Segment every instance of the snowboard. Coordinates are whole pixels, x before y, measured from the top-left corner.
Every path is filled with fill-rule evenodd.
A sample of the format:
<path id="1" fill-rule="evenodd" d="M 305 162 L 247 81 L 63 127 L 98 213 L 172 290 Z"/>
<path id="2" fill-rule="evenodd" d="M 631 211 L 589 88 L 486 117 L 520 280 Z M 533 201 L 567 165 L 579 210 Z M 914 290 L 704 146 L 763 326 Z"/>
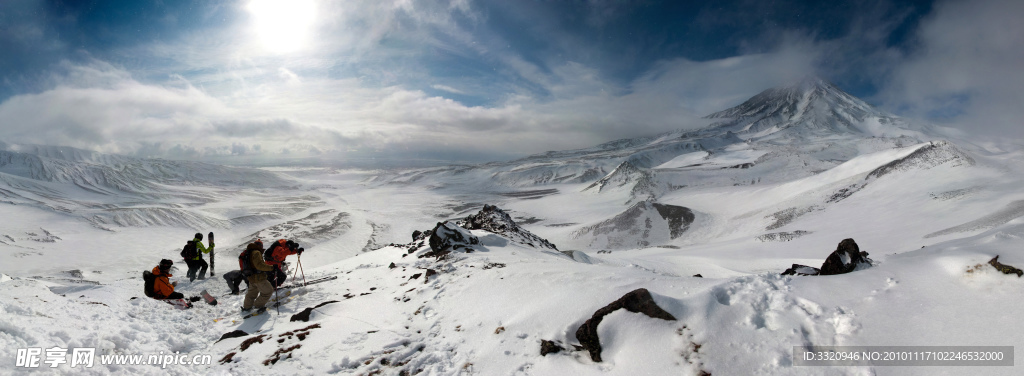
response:
<path id="1" fill-rule="evenodd" d="M 216 298 L 209 294 L 207 290 L 205 288 L 201 293 L 202 298 L 210 305 L 214 305 L 214 306 L 218 304 Z"/>
<path id="2" fill-rule="evenodd" d="M 210 274 L 213 275 L 215 271 L 215 249 L 214 234 L 211 230 L 208 235 L 208 237 L 210 244 Z"/>

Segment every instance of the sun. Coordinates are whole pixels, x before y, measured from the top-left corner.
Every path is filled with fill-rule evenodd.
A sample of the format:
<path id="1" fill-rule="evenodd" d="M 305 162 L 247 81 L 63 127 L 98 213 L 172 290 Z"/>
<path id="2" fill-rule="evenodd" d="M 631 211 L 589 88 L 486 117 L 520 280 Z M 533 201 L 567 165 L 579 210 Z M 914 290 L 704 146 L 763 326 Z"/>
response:
<path id="1" fill-rule="evenodd" d="M 307 45 L 311 36 L 317 10 L 314 0 L 253 0 L 247 5 L 247 10 L 252 13 L 254 30 L 261 44 L 270 52 L 280 54 L 294 52 L 301 49 Z"/>

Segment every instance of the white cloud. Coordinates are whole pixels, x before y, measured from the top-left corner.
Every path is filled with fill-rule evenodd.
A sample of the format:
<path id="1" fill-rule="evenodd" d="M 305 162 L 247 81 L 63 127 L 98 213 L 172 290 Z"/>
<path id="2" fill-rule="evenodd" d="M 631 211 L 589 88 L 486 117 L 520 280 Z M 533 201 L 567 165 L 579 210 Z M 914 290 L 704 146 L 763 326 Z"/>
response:
<path id="1" fill-rule="evenodd" d="M 431 87 L 437 90 L 445 91 L 448 92 L 456 94 L 465 94 L 465 92 L 449 86 L 439 84 L 435 84 L 431 86 Z"/>
<path id="2" fill-rule="evenodd" d="M 889 107 L 917 117 L 928 117 L 941 121 L 947 121 L 973 133 L 979 133 L 1024 136 L 1024 73 L 1024 24 L 1020 21 L 1024 13 L 1024 1 L 979 0 L 970 2 L 944 1 L 937 4 L 932 14 L 923 21 L 917 33 L 920 45 L 895 69 L 890 82 L 879 96 Z"/>

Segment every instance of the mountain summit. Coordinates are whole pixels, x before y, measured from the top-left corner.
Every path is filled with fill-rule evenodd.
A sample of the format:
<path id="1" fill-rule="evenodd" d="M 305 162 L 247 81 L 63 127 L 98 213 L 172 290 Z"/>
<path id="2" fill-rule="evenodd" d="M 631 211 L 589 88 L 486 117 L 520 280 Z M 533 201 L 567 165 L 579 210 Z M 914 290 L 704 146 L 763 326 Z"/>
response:
<path id="1" fill-rule="evenodd" d="M 911 135 L 916 132 L 907 128 L 906 122 L 894 116 L 882 112 L 837 87 L 833 84 L 817 77 L 809 77 L 791 86 L 767 89 L 737 106 L 708 115 L 708 119 L 723 119 L 711 125 L 709 129 L 717 132 L 730 131 L 745 139 L 792 139 L 804 139 L 846 134 L 860 136 L 890 136 Z"/>

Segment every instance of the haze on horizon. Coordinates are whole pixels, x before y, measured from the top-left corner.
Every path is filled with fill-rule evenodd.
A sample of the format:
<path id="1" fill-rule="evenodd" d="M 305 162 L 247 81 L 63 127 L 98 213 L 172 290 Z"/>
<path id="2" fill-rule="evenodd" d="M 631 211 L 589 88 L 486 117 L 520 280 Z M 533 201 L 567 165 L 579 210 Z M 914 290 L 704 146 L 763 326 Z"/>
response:
<path id="1" fill-rule="evenodd" d="M 276 159 L 296 156 L 370 160 L 380 158 L 486 162 L 707 125 L 704 115 L 733 106 L 766 88 L 787 84 L 811 74 L 821 76 L 883 110 L 915 119 L 955 127 L 967 133 L 1018 139 L 1024 136 L 1024 75 L 1019 74 L 1024 60 L 1024 1 L 845 1 L 822 4 L 806 1 L 758 1 L 694 2 L 597 0 L 568 2 L 440 1 L 297 1 L 243 0 L 170 2 L 13 0 L 0 6 L 0 142 L 67 146 L 135 156 L 196 159 Z"/>

